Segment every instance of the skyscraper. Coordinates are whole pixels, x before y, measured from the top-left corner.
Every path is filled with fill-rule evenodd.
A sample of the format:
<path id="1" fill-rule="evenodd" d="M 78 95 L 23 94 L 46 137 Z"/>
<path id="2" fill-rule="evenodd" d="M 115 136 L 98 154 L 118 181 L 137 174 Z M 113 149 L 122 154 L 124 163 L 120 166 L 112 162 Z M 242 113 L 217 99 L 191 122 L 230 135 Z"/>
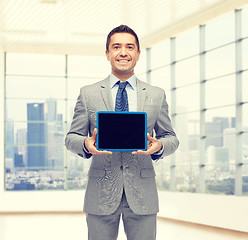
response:
<path id="1" fill-rule="evenodd" d="M 14 156 L 14 121 L 12 119 L 8 119 L 6 123 L 5 136 L 5 141 L 6 145 L 5 152 L 5 157 L 13 160 Z"/>
<path id="2" fill-rule="evenodd" d="M 24 167 L 23 156 L 22 154 L 16 154 L 15 152 L 14 159 L 14 167 Z"/>
<path id="3" fill-rule="evenodd" d="M 205 125 L 205 129 L 206 135 L 217 135 L 219 134 L 220 136 L 213 137 L 214 138 L 207 138 L 206 141 L 206 148 L 207 150 L 208 146 L 222 147 L 223 145 L 223 136 L 221 136 L 223 134 L 224 129 L 228 128 L 230 126 L 229 121 L 229 119 L 225 117 L 214 117 L 212 122 L 206 122 Z"/>
<path id="4" fill-rule="evenodd" d="M 46 100 L 46 111 L 45 115 L 46 121 L 56 121 L 57 115 L 57 103 L 56 99 L 50 98 Z"/>
<path id="5" fill-rule="evenodd" d="M 47 143 L 46 136 L 46 124 L 44 120 L 44 103 L 28 103 L 27 106 L 27 117 L 28 121 L 27 126 L 27 134 L 28 154 L 27 165 L 32 168 L 33 166 L 34 168 L 38 167 L 42 168 L 47 166 L 47 147 L 45 144 Z"/>
<path id="6" fill-rule="evenodd" d="M 27 141 L 27 129 L 25 128 L 19 128 L 21 129 L 17 129 L 16 132 L 15 144 L 17 145 L 17 149 L 15 153 L 17 154 L 21 154 L 23 157 L 23 162 L 26 167 L 27 165 L 27 145 L 26 147 Z"/>
<path id="7" fill-rule="evenodd" d="M 61 114 L 57 114 L 57 103 L 56 99 L 50 98 L 48 99 L 47 99 L 45 105 L 46 109 L 45 114 L 45 119 L 47 122 L 47 139 L 48 147 L 47 145 L 48 157 L 48 166 L 54 168 L 54 167 L 63 168 L 64 164 L 64 154 L 63 149 L 62 147 L 57 145 L 58 144 L 63 144 L 64 135 L 63 128 L 63 115 Z"/>

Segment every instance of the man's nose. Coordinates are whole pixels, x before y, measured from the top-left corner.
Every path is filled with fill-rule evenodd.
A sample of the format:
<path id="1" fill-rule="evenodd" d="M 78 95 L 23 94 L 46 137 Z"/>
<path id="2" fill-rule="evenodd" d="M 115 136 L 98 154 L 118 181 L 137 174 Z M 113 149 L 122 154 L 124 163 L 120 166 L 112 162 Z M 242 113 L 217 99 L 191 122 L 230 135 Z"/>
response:
<path id="1" fill-rule="evenodd" d="M 121 49 L 120 55 L 122 56 L 126 56 L 127 54 L 126 49 L 127 48 L 123 47 Z"/>

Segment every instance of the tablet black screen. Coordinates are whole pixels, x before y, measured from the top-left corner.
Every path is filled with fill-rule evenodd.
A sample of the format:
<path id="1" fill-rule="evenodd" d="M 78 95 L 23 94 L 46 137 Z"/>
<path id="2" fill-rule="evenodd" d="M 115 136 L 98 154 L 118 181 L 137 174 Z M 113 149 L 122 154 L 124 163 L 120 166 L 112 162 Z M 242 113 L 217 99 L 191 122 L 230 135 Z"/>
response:
<path id="1" fill-rule="evenodd" d="M 98 130 L 97 141 L 97 148 L 100 150 L 123 151 L 146 150 L 146 145 L 147 137 L 146 133 L 147 129 L 146 120 L 146 113 L 140 112 L 98 112 L 97 119 L 97 126 Z"/>

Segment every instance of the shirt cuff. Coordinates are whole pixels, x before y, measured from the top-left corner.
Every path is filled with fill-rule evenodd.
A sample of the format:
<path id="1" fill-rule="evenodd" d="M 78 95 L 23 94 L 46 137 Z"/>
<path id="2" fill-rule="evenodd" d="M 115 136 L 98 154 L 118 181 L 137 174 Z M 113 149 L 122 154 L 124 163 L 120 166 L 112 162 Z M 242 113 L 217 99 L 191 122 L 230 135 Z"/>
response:
<path id="1" fill-rule="evenodd" d="M 83 145 L 83 152 L 84 152 L 87 159 L 91 157 L 92 155 L 85 147 L 84 143 Z"/>
<path id="2" fill-rule="evenodd" d="M 153 160 L 155 160 L 159 158 L 163 155 L 164 149 L 164 145 L 161 150 L 155 153 L 151 154 L 152 161 Z"/>

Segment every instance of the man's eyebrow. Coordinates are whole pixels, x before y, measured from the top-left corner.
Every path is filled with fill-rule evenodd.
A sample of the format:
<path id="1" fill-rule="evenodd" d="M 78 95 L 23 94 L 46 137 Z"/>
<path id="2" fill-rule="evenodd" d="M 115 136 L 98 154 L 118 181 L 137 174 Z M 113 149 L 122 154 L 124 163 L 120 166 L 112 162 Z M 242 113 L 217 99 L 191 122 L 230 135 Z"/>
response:
<path id="1" fill-rule="evenodd" d="M 114 43 L 110 46 L 112 47 L 119 46 L 121 44 L 119 43 Z"/>
<path id="2" fill-rule="evenodd" d="M 130 45 L 135 46 L 135 44 L 133 43 L 125 43 L 125 45 Z M 119 45 L 123 44 L 121 43 L 113 43 L 112 46 Z"/>

